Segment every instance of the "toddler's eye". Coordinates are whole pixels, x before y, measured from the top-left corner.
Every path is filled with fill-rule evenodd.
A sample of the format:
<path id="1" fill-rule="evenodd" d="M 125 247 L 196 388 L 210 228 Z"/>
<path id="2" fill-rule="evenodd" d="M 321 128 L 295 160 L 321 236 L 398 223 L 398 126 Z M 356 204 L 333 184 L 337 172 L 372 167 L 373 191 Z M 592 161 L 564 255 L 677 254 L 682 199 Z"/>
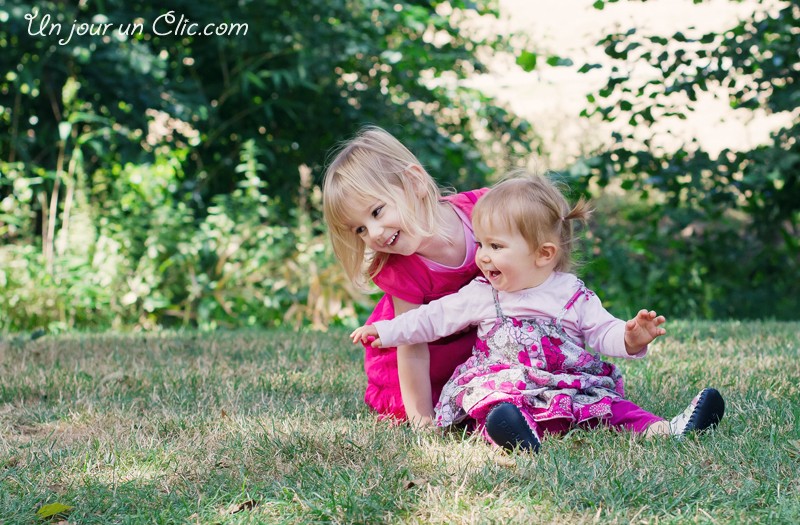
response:
<path id="1" fill-rule="evenodd" d="M 493 243 L 492 242 L 491 247 L 493 250 L 497 250 L 500 249 L 500 245 L 496 244 L 497 243 Z"/>

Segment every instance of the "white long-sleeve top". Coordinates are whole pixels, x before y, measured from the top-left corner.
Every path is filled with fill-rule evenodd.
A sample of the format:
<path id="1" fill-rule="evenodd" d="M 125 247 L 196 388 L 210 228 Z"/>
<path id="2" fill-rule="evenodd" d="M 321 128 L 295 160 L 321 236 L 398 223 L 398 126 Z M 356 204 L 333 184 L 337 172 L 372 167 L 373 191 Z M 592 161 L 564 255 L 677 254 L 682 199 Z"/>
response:
<path id="1" fill-rule="evenodd" d="M 383 346 L 390 347 L 433 341 L 459 331 L 469 326 L 478 326 L 478 337 L 484 338 L 495 323 L 497 316 L 491 285 L 482 279 L 475 279 L 455 293 L 421 306 L 389 320 L 374 322 Z M 635 355 L 628 355 L 624 341 L 625 321 L 616 318 L 607 311 L 594 293 L 584 288 L 585 291 L 563 315 L 561 323 L 566 333 L 575 343 L 609 357 L 641 358 L 647 353 L 647 347 Z M 576 292 L 583 287 L 583 283 L 573 274 L 554 272 L 547 280 L 538 286 L 514 292 L 498 292 L 499 302 L 504 316 L 520 319 L 529 318 L 556 319 Z"/>

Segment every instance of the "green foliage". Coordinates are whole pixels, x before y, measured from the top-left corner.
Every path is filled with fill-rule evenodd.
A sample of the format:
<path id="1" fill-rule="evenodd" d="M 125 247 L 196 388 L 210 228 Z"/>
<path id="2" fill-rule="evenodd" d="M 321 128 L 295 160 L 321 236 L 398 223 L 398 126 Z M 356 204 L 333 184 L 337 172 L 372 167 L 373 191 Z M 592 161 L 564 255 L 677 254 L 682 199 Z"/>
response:
<path id="1" fill-rule="evenodd" d="M 496 36 L 472 37 L 463 27 L 469 12 L 488 17 L 497 14 L 491 2 L 416 3 L 367 0 L 329 2 L 316 0 L 290 6 L 281 2 L 196 2 L 176 1 L 166 9 L 156 2 L 114 0 L 73 5 L 61 3 L 19 3 L 1 8 L 7 20 L 0 35 L 3 69 L 13 72 L 0 81 L 0 104 L 8 109 L 3 122 L 10 134 L 0 141 L 3 157 L 52 170 L 58 166 L 58 150 L 51 145 L 74 141 L 82 144 L 87 174 L 100 164 L 149 161 L 157 145 L 192 151 L 182 161 L 186 188 L 205 204 L 216 194 L 232 192 L 239 180 L 232 172 L 243 148 L 250 140 L 260 144 L 260 174 L 274 194 L 293 195 L 298 186 L 297 166 L 308 165 L 318 177 L 326 150 L 365 122 L 377 123 L 398 132 L 447 184 L 470 184 L 491 172 L 483 133 L 487 130 L 504 146 L 502 153 L 528 151 L 533 136 L 529 127 L 511 114 L 486 106 L 489 101 L 478 93 L 459 87 L 458 80 L 485 68 L 477 57 L 478 51 L 505 49 L 507 45 Z M 155 22 L 171 10 L 204 28 L 207 24 L 247 24 L 247 33 L 222 37 L 156 34 L 175 27 Z M 106 36 L 66 37 L 73 21 L 88 22 L 106 19 L 115 28 L 139 21 L 144 29 L 127 36 L 110 30 Z M 30 25 L 37 28 L 46 14 L 63 24 L 61 35 L 31 36 Z M 32 22 L 23 16 L 38 13 Z"/>
<path id="2" fill-rule="evenodd" d="M 201 326 L 299 323 L 306 320 L 319 327 L 353 314 L 360 300 L 343 280 L 324 241 L 317 184 L 328 149 L 367 122 L 385 126 L 404 139 L 443 185 L 478 186 L 506 155 L 528 153 L 535 137 L 529 125 L 476 91 L 462 87 L 458 81 L 484 68 L 478 53 L 508 48 L 498 35 L 474 36 L 465 29 L 469 16 L 494 17 L 495 2 L 384 2 L 380 0 L 286 2 L 171 2 L 167 8 L 152 0 L 88 2 L 0 2 L 0 67 L 9 73 L 0 79 L 0 255 L 0 298 L 9 311 L 0 316 L 0 328 L 106 326 L 113 322 L 149 326 L 178 322 Z M 237 33 L 224 36 L 191 35 L 166 21 L 173 14 L 201 27 L 239 24 Z M 105 34 L 71 34 L 83 23 L 110 24 Z"/>
<path id="3" fill-rule="evenodd" d="M 606 86 L 589 97 L 590 107 L 584 114 L 610 122 L 627 122 L 610 150 L 572 169 L 586 189 L 592 184 L 617 187 L 630 194 L 637 193 L 648 203 L 614 210 L 630 220 L 619 220 L 603 212 L 595 239 L 601 260 L 589 269 L 587 280 L 629 291 L 615 300 L 645 295 L 653 308 L 678 316 L 795 318 L 798 307 L 800 263 L 800 127 L 797 122 L 800 33 L 796 32 L 800 4 L 796 0 L 779 2 L 776 10 L 759 5 L 753 16 L 726 31 L 699 35 L 679 32 L 668 38 L 638 34 L 635 29 L 609 35 L 599 42 L 614 65 Z M 728 97 L 732 109 L 792 114 L 794 123 L 772 134 L 770 143 L 745 152 L 726 149 L 714 157 L 692 142 L 670 153 L 655 145 L 653 125 L 683 118 L 693 110 L 701 93 L 721 93 Z M 587 64 L 581 71 L 589 71 L 597 65 Z M 650 67 L 648 74 L 640 73 L 645 64 Z"/>
<path id="4" fill-rule="evenodd" d="M 50 268 L 37 247 L 17 243 L 0 248 L 0 296 L 10 308 L 0 325 L 10 331 L 40 326 L 56 332 L 73 326 L 96 327 L 129 324 L 150 328 L 160 325 L 186 324 L 207 328 L 219 326 L 276 326 L 287 322 L 296 327 L 309 322 L 315 329 L 356 317 L 352 306 L 361 300 L 356 291 L 346 284 L 333 259 L 318 219 L 312 220 L 311 207 L 319 207 L 319 189 L 310 187 L 310 171 L 306 171 L 301 205 L 290 219 L 282 219 L 273 198 L 267 196 L 254 168 L 255 146 L 249 145 L 238 168 L 245 177 L 233 193 L 216 195 L 202 216 L 186 202 L 175 200 L 165 189 L 177 175 L 163 160 L 152 166 L 125 166 L 113 179 L 114 208 L 107 209 L 95 224 L 80 205 L 72 213 L 73 225 L 56 239 L 56 255 Z"/>
<path id="5" fill-rule="evenodd" d="M 349 287 L 332 258 L 320 219 L 318 183 L 327 150 L 367 122 L 382 125 L 404 140 L 442 185 L 465 189 L 484 185 L 495 171 L 541 147 L 530 125 L 460 81 L 486 69 L 479 57 L 512 49 L 508 41 L 496 35 L 479 36 L 469 31 L 475 17 L 494 18 L 497 2 L 385 2 L 377 0 L 287 2 L 171 2 L 167 9 L 152 0 L 88 2 L 0 2 L 0 156 L 0 329 L 186 325 L 206 327 L 345 323 L 364 309 L 363 298 Z M 686 117 L 701 93 L 723 91 L 737 110 L 797 114 L 798 2 L 786 0 L 721 33 L 650 36 L 631 31 L 610 35 L 599 43 L 615 64 L 606 87 L 591 96 L 585 115 L 627 124 L 610 150 L 570 167 L 571 183 L 580 192 L 603 195 L 591 234 L 586 279 L 618 311 L 645 303 L 674 317 L 796 317 L 800 260 L 798 127 L 795 123 L 775 133 L 770 143 L 747 151 L 726 150 L 714 157 L 692 142 L 669 154 L 653 146 L 652 124 Z M 570 59 L 532 47 L 516 54 L 523 70 L 571 64 Z M 200 26 L 238 28 L 239 33 L 212 37 L 177 32 L 164 18 L 170 12 Z M 69 35 L 80 23 L 111 24 L 106 35 Z M 652 69 L 647 79 L 631 72 L 645 65 Z M 585 64 L 580 71 L 599 69 L 599 64 Z M 617 0 L 596 1 L 597 9 Z"/>

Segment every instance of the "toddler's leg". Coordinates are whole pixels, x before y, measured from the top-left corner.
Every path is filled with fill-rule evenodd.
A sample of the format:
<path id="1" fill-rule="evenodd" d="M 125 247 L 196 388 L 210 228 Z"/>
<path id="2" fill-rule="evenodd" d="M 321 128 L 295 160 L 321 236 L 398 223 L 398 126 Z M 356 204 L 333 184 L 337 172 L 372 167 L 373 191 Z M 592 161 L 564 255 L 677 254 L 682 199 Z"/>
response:
<path id="1" fill-rule="evenodd" d="M 725 402 L 718 391 L 712 388 L 705 388 L 697 395 L 682 413 L 668 421 L 645 411 L 627 400 L 619 400 L 612 405 L 612 417 L 608 424 L 612 426 L 622 426 L 627 429 L 636 432 L 643 432 L 646 436 L 661 435 L 670 435 L 681 437 L 693 432 L 701 432 L 717 425 L 724 415 Z"/>
<path id="2" fill-rule="evenodd" d="M 610 427 L 617 428 L 621 428 L 631 432 L 648 434 L 659 433 L 658 429 L 663 424 L 665 427 L 668 423 L 662 418 L 643 409 L 632 402 L 621 398 L 617 398 L 612 401 L 611 408 L 611 416 L 606 422 Z"/>
<path id="3" fill-rule="evenodd" d="M 486 418 L 485 425 L 485 430 L 492 442 L 508 450 L 512 450 L 518 447 L 522 450 L 527 450 L 538 453 L 541 443 L 536 422 L 512 403 L 504 402 L 491 409 Z"/>

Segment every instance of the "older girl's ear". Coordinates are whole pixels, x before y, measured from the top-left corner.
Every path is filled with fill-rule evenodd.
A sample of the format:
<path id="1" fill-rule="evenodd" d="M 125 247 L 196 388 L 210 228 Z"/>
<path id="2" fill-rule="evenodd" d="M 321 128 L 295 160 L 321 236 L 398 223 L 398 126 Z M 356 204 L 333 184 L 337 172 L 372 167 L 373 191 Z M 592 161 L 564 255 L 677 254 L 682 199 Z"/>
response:
<path id="1" fill-rule="evenodd" d="M 423 167 L 417 164 L 413 164 L 404 170 L 405 176 L 409 179 L 416 195 L 421 198 L 426 194 L 426 180 L 428 176 Z"/>

